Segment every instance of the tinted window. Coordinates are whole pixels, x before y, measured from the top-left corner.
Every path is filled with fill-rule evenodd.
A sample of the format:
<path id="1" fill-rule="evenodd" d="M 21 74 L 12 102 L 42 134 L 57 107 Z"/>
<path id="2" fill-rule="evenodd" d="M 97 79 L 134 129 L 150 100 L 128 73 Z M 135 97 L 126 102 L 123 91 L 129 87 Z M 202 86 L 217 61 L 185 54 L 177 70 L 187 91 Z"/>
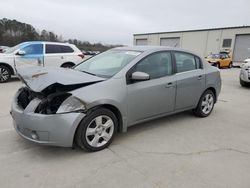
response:
<path id="1" fill-rule="evenodd" d="M 59 45 L 56 45 L 46 44 L 46 53 L 61 53 L 61 49 Z"/>
<path id="2" fill-rule="evenodd" d="M 170 52 L 159 52 L 161 53 L 157 53 L 150 55 L 137 64 L 135 68 L 135 71 L 144 72 L 150 75 L 150 79 L 153 79 L 162 77 L 173 74 L 172 73 L 172 65 L 171 56 Z"/>
<path id="3" fill-rule="evenodd" d="M 43 54 L 43 44 L 32 44 L 27 46 L 21 49 L 24 51 L 25 51 L 26 55 L 32 55 L 39 54 Z"/>
<path id="4" fill-rule="evenodd" d="M 224 39 L 223 42 L 223 46 L 221 47 L 226 48 L 230 48 L 231 47 L 232 39 Z"/>
<path id="5" fill-rule="evenodd" d="M 181 52 L 176 52 L 174 53 L 175 57 L 177 70 L 178 73 L 188 71 L 194 70 L 198 68 L 197 64 L 196 63 L 195 56 L 193 56 L 193 55 Z"/>
<path id="6" fill-rule="evenodd" d="M 71 53 L 75 51 L 71 48 L 72 47 L 61 45 L 56 45 L 50 44 L 46 44 L 46 53 L 49 53 L 47 54 L 52 53 Z"/>
<path id="7" fill-rule="evenodd" d="M 68 46 L 61 46 L 61 49 L 62 53 L 71 53 L 75 51 L 70 47 Z"/>

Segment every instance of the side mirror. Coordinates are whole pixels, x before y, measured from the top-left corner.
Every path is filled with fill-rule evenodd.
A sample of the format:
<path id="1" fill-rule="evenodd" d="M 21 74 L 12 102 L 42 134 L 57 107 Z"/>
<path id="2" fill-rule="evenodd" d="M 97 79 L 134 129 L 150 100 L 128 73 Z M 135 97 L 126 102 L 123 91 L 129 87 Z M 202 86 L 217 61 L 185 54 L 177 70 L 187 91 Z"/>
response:
<path id="1" fill-rule="evenodd" d="M 21 55 L 21 56 L 26 54 L 26 52 L 22 50 L 20 50 L 15 54 L 17 55 Z"/>
<path id="2" fill-rule="evenodd" d="M 138 72 L 140 71 L 132 73 L 132 75 L 131 80 L 134 81 L 145 81 L 150 79 L 150 78 L 149 74 L 148 74 L 144 72 Z"/>

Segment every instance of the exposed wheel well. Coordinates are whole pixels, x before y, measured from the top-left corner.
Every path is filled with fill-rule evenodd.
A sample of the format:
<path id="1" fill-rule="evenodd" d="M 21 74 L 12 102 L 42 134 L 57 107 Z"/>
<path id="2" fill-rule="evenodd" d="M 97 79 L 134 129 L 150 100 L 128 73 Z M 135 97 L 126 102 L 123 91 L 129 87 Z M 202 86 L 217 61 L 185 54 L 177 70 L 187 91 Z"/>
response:
<path id="1" fill-rule="evenodd" d="M 11 65 L 5 63 L 1 63 L 0 61 L 0 65 L 6 66 L 11 72 L 11 75 L 14 75 L 14 70 Z"/>
<path id="2" fill-rule="evenodd" d="M 114 113 L 118 120 L 118 129 L 117 127 L 118 132 L 122 132 L 123 123 L 122 118 L 121 111 L 120 113 L 119 108 L 118 110 L 115 106 L 107 104 L 102 105 L 98 106 L 98 108 L 101 107 L 106 108 L 110 110 Z"/>
<path id="3" fill-rule="evenodd" d="M 64 67 L 66 65 L 76 66 L 75 65 L 75 63 L 71 62 L 66 62 L 61 65 L 61 67 Z"/>
<path id="4" fill-rule="evenodd" d="M 211 90 L 213 93 L 215 97 L 215 102 L 217 102 L 217 97 L 215 88 L 211 87 L 207 88 L 204 92 L 208 90 Z"/>

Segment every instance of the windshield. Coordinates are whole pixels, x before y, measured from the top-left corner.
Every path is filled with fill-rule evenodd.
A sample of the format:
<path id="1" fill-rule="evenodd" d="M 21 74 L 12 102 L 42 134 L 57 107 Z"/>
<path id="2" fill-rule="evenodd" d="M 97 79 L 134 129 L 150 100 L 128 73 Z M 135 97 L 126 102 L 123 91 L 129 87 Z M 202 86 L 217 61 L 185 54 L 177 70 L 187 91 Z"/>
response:
<path id="1" fill-rule="evenodd" d="M 14 53 L 14 52 L 22 47 L 27 43 L 24 42 L 22 43 L 21 43 L 13 47 L 5 49 L 4 52 L 6 54 L 10 54 Z"/>
<path id="2" fill-rule="evenodd" d="M 93 57 L 76 66 L 75 69 L 86 73 L 98 76 L 107 78 L 111 77 L 117 73 L 130 62 L 142 52 L 135 51 L 121 50 L 110 50 L 108 51 Z"/>
<path id="3" fill-rule="evenodd" d="M 211 55 L 210 55 L 206 58 L 213 59 L 220 59 L 220 55 L 218 54 L 213 54 Z"/>
<path id="4" fill-rule="evenodd" d="M 23 43 L 19 44 L 15 46 L 4 50 L 4 53 L 9 53 L 7 54 L 15 52 L 16 50 L 20 48 Z"/>

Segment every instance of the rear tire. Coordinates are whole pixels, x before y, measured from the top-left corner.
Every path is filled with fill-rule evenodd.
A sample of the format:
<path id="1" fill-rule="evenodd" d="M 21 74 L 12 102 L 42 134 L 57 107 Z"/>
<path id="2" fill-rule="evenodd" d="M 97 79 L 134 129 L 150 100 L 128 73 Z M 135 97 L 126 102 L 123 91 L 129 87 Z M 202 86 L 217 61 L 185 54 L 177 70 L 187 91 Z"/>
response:
<path id="1" fill-rule="evenodd" d="M 231 61 L 228 67 L 230 70 L 233 66 L 233 63 Z"/>
<path id="2" fill-rule="evenodd" d="M 116 117 L 113 112 L 105 108 L 99 108 L 89 113 L 80 123 L 76 133 L 75 140 L 75 141 L 80 148 L 88 151 L 92 151 L 92 152 L 101 150 L 109 146 L 112 141 L 117 130 L 118 125 L 118 121 Z"/>
<path id="3" fill-rule="evenodd" d="M 8 82 L 11 77 L 11 72 L 9 68 L 3 65 L 0 65 L 0 83 Z"/>
<path id="4" fill-rule="evenodd" d="M 215 97 L 214 93 L 210 90 L 206 90 L 202 95 L 197 106 L 193 111 L 194 115 L 195 115 L 199 117 L 203 117 L 201 118 L 209 116 L 213 110 L 215 102 Z"/>

